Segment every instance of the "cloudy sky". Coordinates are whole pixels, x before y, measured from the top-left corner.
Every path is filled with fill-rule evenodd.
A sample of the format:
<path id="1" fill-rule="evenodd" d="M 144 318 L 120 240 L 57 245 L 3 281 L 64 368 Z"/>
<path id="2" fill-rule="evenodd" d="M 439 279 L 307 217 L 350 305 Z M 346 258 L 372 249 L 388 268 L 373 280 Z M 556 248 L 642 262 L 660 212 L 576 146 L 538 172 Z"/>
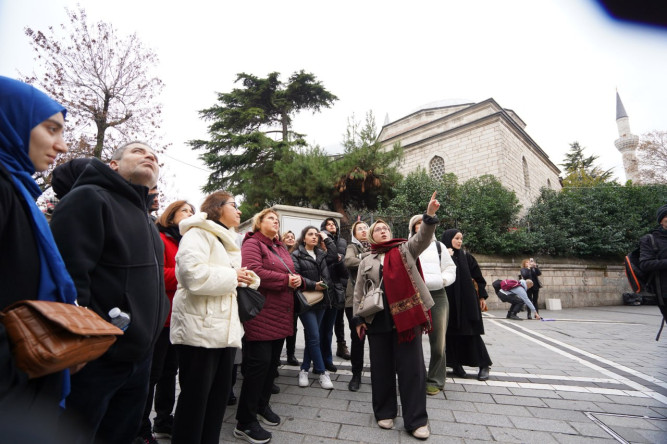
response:
<path id="1" fill-rule="evenodd" d="M 615 119 L 615 92 L 617 88 L 630 118 L 631 129 L 637 136 L 652 130 L 667 130 L 667 32 L 611 22 L 592 0 L 546 0 L 392 1 L 200 1 L 177 2 L 145 0 L 81 1 L 91 22 L 105 20 L 126 34 L 136 32 L 144 44 L 154 49 L 160 60 L 158 74 L 166 84 L 162 98 L 165 136 L 174 146 L 167 154 L 165 173 L 172 197 L 187 198 L 197 204 L 202 200 L 198 189 L 208 177 L 194 153 L 184 144 L 187 140 L 206 137 L 206 123 L 199 120 L 197 111 L 215 104 L 215 93 L 232 90 L 236 73 L 245 72 L 261 76 L 277 70 L 285 79 L 300 68 L 314 73 L 339 100 L 334 107 L 316 115 L 304 114 L 295 119 L 294 129 L 331 152 L 339 151 L 347 119 L 353 113 L 360 118 L 370 109 L 375 113 L 378 124 L 405 116 L 424 105 L 441 100 L 463 99 L 477 102 L 492 97 L 502 106 L 513 110 L 527 123 L 526 130 L 557 166 L 573 141 L 577 141 L 598 157 L 603 168 L 612 168 L 619 179 L 624 181 L 621 156 L 612 143 L 618 136 Z M 64 7 L 76 8 L 76 0 L 0 0 L 0 75 L 13 76 L 31 72 L 36 64 L 23 27 L 43 29 L 66 21 Z"/>

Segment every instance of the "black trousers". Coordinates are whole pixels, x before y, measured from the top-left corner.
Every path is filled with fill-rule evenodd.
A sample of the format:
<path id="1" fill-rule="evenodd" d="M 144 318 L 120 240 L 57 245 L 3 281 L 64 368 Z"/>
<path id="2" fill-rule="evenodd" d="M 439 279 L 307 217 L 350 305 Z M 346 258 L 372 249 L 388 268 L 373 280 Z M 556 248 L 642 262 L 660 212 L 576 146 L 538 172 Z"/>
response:
<path id="1" fill-rule="evenodd" d="M 352 322 L 353 314 L 353 307 L 346 307 L 344 310 L 347 318 L 350 331 L 351 346 L 350 350 L 352 370 L 352 374 L 361 374 L 363 369 L 364 346 L 365 340 L 365 336 L 363 341 L 359 339 L 356 329 Z"/>
<path id="2" fill-rule="evenodd" d="M 257 413 L 262 412 L 269 403 L 271 395 L 271 391 L 276 375 L 276 369 L 279 364 L 284 338 L 268 341 L 243 341 L 242 356 L 243 354 L 242 368 L 243 380 L 236 417 L 239 424 L 243 427 L 257 421 Z"/>
<path id="3" fill-rule="evenodd" d="M 175 379 L 178 368 L 177 354 L 175 346 L 171 344 L 169 337 L 170 329 L 166 326 L 161 332 L 154 347 L 149 384 L 149 390 L 148 395 L 144 409 L 140 431 L 140 436 L 146 436 L 152 433 L 152 427 L 149 417 L 153 406 L 154 394 L 155 396 L 155 408 L 157 415 L 155 420 L 156 424 L 161 422 L 166 423 L 170 422 L 170 418 L 175 402 Z"/>
<path id="4" fill-rule="evenodd" d="M 345 314 L 343 308 L 338 309 L 334 328 L 334 332 L 338 343 L 344 343 L 345 341 L 344 322 L 344 318 Z"/>
<path id="5" fill-rule="evenodd" d="M 164 424 L 173 425 L 173 418 L 172 414 L 175 404 L 175 396 L 176 378 L 178 371 L 178 356 L 176 347 L 170 342 L 163 365 L 162 373 L 155 387 L 155 394 L 154 399 L 156 415 L 155 421 L 155 425 L 160 425 Z"/>
<path id="6" fill-rule="evenodd" d="M 538 302 L 539 292 L 540 289 L 536 287 L 531 287 L 533 288 L 528 289 L 527 293 L 528 297 L 531 301 L 537 312 L 539 312 Z"/>
<path id="7" fill-rule="evenodd" d="M 288 336 L 285 341 L 286 347 L 286 352 L 288 356 L 296 354 L 295 353 L 295 349 L 297 333 L 297 325 L 298 315 L 294 315 L 293 325 L 294 329 L 294 333 L 292 336 Z"/>
<path id="8" fill-rule="evenodd" d="M 178 344 L 177 347 L 179 359 L 179 379 L 181 391 L 177 403 L 172 434 L 172 444 L 218 444 L 220 437 L 220 432 L 231 386 L 232 370 L 236 348 L 205 348 Z"/>
<path id="9" fill-rule="evenodd" d="M 368 335 L 370 349 L 372 396 L 373 409 L 376 420 L 395 418 L 398 412 L 396 385 L 396 374 L 398 378 L 398 389 L 401 399 L 403 418 L 406 430 L 411 431 L 427 424 L 428 418 L 426 407 L 426 374 L 422 345 L 422 335 L 419 331 L 413 340 L 408 342 L 398 343 L 398 335 L 394 329 L 392 332 Z"/>

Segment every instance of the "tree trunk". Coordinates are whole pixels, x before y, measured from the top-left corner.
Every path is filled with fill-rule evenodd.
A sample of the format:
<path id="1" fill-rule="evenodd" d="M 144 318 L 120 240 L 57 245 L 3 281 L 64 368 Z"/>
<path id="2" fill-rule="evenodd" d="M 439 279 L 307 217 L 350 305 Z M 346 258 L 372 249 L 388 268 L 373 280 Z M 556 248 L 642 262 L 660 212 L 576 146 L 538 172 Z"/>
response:
<path id="1" fill-rule="evenodd" d="M 105 134 L 105 128 L 103 124 L 97 124 L 98 128 L 96 140 L 96 144 L 93 151 L 93 156 L 103 161 L 102 154 L 104 142 Z"/>
<path id="2" fill-rule="evenodd" d="M 346 212 L 344 206 L 344 205 L 340 197 L 336 197 L 333 202 L 334 208 L 334 210 L 342 215 L 341 222 L 345 224 L 349 223 L 349 217 Z"/>
<path id="3" fill-rule="evenodd" d="M 287 143 L 288 141 L 288 128 L 289 130 L 288 121 L 288 117 L 287 113 L 284 109 L 281 113 L 282 132 L 283 142 Z"/>

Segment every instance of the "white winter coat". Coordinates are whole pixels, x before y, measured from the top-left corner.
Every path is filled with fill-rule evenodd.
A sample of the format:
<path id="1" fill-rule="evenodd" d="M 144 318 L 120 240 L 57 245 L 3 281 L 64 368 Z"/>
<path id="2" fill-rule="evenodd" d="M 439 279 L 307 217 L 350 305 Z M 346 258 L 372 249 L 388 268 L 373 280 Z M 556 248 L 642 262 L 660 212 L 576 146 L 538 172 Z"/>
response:
<path id="1" fill-rule="evenodd" d="M 241 347 L 241 341 L 244 331 L 238 315 L 236 287 L 238 283 L 236 269 L 241 267 L 241 251 L 236 242 L 237 234 L 207 219 L 207 213 L 200 212 L 182 221 L 179 226 L 182 237 L 176 257 L 176 274 L 178 285 L 173 301 L 170 335 L 170 339 L 173 344 L 181 344 L 209 348 Z M 260 278 L 248 269 L 255 279 L 251 287 L 255 289 L 259 286 Z"/>
<path id="2" fill-rule="evenodd" d="M 437 240 L 433 240 L 426 250 L 422 252 L 419 258 L 424 276 L 424 280 L 427 286 L 430 291 L 440 290 L 447 286 L 451 285 L 456 279 L 456 266 L 451 257 L 446 247 L 441 242 L 441 257 L 439 258 L 436 244 Z"/>

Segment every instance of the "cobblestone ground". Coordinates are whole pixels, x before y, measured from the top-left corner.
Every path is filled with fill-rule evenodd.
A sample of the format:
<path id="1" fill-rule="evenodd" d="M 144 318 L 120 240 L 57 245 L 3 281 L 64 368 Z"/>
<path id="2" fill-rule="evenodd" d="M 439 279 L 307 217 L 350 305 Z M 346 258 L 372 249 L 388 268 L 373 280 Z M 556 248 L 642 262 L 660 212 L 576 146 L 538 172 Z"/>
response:
<path id="1" fill-rule="evenodd" d="M 484 338 L 494 364 L 489 381 L 481 382 L 474 379 L 477 369 L 468 369 L 468 379 L 448 378 L 444 392 L 427 398 L 431 434 L 429 442 L 446 443 L 507 442 L 512 443 L 667 443 L 667 331 L 659 342 L 654 341 L 662 318 L 656 306 L 613 306 L 541 312 L 546 321 L 511 321 L 504 318 L 505 312 L 495 311 L 486 313 Z M 360 391 L 351 393 L 346 387 L 351 375 L 349 361 L 334 359 L 339 371 L 332 375 L 334 390 L 322 390 L 312 374 L 310 387 L 300 388 L 297 384 L 298 367 L 281 366 L 277 383 L 282 392 L 272 397 L 272 408 L 283 419 L 279 427 L 267 427 L 273 434 L 272 443 L 324 443 L 335 442 L 394 443 L 419 442 L 404 430 L 400 412 L 393 430 L 379 429 L 372 414 L 368 354 L 366 350 L 365 370 Z M 232 437 L 236 407 L 229 407 L 225 415 L 220 443 L 243 442 Z M 299 328 L 297 358 L 301 358 L 303 350 L 303 331 Z M 429 361 L 429 345 L 424 337 L 425 360 Z M 241 385 L 237 381 L 236 394 Z"/>

